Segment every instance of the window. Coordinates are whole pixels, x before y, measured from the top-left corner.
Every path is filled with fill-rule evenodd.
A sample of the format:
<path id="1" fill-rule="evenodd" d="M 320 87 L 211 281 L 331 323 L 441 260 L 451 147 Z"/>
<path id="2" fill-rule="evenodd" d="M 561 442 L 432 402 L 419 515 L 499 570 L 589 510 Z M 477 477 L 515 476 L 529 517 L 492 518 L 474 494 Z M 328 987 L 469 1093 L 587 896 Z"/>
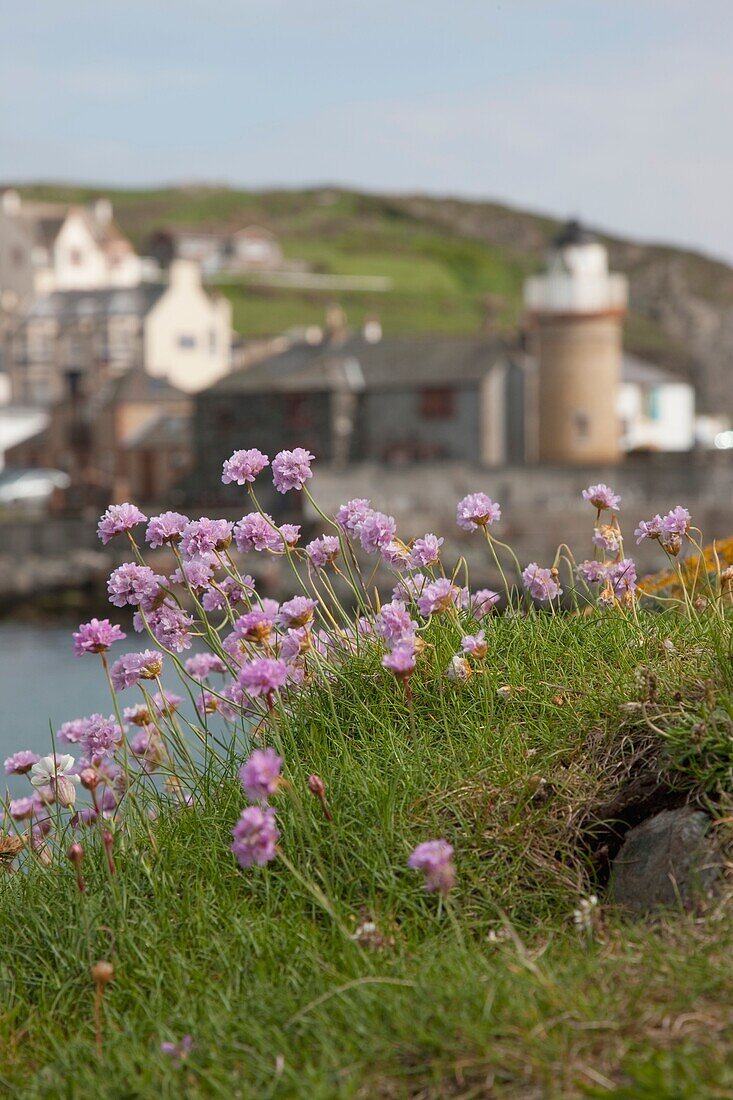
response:
<path id="1" fill-rule="evenodd" d="M 644 392 L 643 401 L 643 411 L 647 418 L 654 421 L 661 420 L 661 404 L 659 387 L 652 387 Z"/>
<path id="2" fill-rule="evenodd" d="M 574 422 L 576 438 L 579 441 L 584 441 L 588 438 L 590 427 L 590 422 L 587 413 L 578 409 L 574 415 Z"/>
<path id="3" fill-rule="evenodd" d="M 449 388 L 427 388 L 420 391 L 420 413 L 423 418 L 434 420 L 451 418 L 454 414 L 454 405 L 455 391 Z"/>
<path id="4" fill-rule="evenodd" d="M 287 433 L 296 433 L 311 428 L 312 420 L 308 408 L 308 397 L 304 394 L 286 394 L 284 401 L 284 425 Z"/>
<path id="5" fill-rule="evenodd" d="M 83 254 L 81 250 L 77 249 L 71 249 L 69 252 L 69 261 L 72 266 L 80 266 L 83 261 Z"/>
<path id="6" fill-rule="evenodd" d="M 196 348 L 196 339 L 194 335 L 190 334 L 181 334 L 178 338 L 178 348 L 188 350 Z"/>
<path id="7" fill-rule="evenodd" d="M 215 355 L 217 351 L 217 333 L 215 329 L 210 329 L 208 338 L 209 352 L 210 355 Z"/>

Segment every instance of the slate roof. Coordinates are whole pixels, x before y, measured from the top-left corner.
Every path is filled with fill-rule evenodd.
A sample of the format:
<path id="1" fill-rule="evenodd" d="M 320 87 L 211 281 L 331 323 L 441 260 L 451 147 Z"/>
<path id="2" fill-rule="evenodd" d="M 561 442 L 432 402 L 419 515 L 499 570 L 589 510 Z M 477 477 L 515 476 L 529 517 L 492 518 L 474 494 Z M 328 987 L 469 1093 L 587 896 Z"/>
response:
<path id="1" fill-rule="evenodd" d="M 160 450 L 166 450 L 172 446 L 185 447 L 191 445 L 191 420 L 189 416 L 174 414 L 163 414 L 129 435 L 124 441 L 123 446 L 127 449 L 142 448 Z"/>
<path id="2" fill-rule="evenodd" d="M 656 385 L 678 383 L 687 383 L 687 378 L 641 359 L 631 353 L 624 353 L 622 359 L 622 381 L 646 385 Z"/>
<path id="3" fill-rule="evenodd" d="M 358 334 L 339 341 L 330 341 L 314 346 L 304 343 L 296 345 L 251 367 L 226 376 L 205 392 L 217 394 L 325 391 L 334 389 L 365 390 L 405 389 L 414 386 L 470 385 L 481 380 L 495 363 L 506 360 L 509 354 L 507 346 L 499 340 L 486 338 L 440 337 L 415 337 L 385 338 L 377 343 L 369 343 Z"/>
<path id="4" fill-rule="evenodd" d="M 21 325 L 38 318 L 53 318 L 63 321 L 70 321 L 86 317 L 99 318 L 117 315 L 131 315 L 144 316 L 166 291 L 167 286 L 163 284 L 143 284 L 130 288 L 111 288 L 88 290 L 72 290 L 58 291 L 36 298 L 24 316 Z"/>

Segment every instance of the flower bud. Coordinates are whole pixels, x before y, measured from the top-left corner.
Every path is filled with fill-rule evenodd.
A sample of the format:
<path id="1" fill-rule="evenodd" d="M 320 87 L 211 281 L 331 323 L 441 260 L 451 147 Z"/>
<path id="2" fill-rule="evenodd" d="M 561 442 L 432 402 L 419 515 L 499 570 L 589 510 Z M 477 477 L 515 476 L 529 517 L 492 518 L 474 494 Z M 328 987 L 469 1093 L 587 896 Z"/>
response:
<path id="1" fill-rule="evenodd" d="M 82 846 L 78 842 L 74 842 L 69 848 L 67 852 L 67 858 L 75 865 L 77 886 L 81 894 L 85 892 L 86 885 L 82 876 L 81 866 L 84 856 L 84 852 Z"/>
<path id="2" fill-rule="evenodd" d="M 99 784 L 100 778 L 97 772 L 92 768 L 85 768 L 80 773 L 80 780 L 83 787 L 88 790 L 93 791 Z"/>
<path id="3" fill-rule="evenodd" d="M 62 806 L 66 808 L 70 808 L 74 806 L 76 799 L 76 785 L 65 775 L 59 774 L 51 778 L 51 788 L 55 795 L 56 801 Z"/>
<path id="4" fill-rule="evenodd" d="M 321 777 L 316 774 L 309 775 L 308 782 L 309 790 L 315 795 L 320 798 L 325 797 L 325 785 Z"/>
<path id="5" fill-rule="evenodd" d="M 80 865 L 84 857 L 84 852 L 81 844 L 76 842 L 71 844 L 67 852 L 67 858 L 78 867 Z"/>
<path id="6" fill-rule="evenodd" d="M 333 817 L 327 802 L 325 785 L 321 777 L 316 774 L 311 774 L 308 779 L 308 785 L 309 789 L 318 799 L 325 817 L 328 822 L 333 822 Z"/>

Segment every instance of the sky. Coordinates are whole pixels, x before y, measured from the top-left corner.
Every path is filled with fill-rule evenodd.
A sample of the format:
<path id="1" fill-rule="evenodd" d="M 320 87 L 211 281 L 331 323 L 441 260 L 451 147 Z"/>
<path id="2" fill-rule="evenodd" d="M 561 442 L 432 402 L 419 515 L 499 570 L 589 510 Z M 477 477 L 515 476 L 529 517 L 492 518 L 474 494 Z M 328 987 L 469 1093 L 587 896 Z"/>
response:
<path id="1" fill-rule="evenodd" d="M 341 184 L 377 191 L 417 191 L 491 199 L 560 216 L 579 215 L 591 224 L 622 235 L 685 244 L 733 261 L 733 0 L 125 0 L 25 0 L 2 5 L 0 16 L 0 182 L 46 180 L 141 186 L 198 181 L 248 187 Z"/>

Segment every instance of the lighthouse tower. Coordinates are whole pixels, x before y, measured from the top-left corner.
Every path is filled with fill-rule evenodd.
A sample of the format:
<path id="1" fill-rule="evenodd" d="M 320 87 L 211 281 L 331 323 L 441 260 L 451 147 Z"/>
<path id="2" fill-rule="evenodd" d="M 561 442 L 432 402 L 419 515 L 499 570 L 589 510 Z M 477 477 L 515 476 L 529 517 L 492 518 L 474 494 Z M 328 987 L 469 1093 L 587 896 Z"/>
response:
<path id="1" fill-rule="evenodd" d="M 592 464 L 618 462 L 621 456 L 619 428 L 616 405 L 621 376 L 622 326 L 627 300 L 627 279 L 622 275 L 609 273 L 606 248 L 576 221 L 570 221 L 552 242 L 545 273 L 525 281 L 524 302 L 530 349 L 538 364 L 539 461 L 550 463 Z"/>

